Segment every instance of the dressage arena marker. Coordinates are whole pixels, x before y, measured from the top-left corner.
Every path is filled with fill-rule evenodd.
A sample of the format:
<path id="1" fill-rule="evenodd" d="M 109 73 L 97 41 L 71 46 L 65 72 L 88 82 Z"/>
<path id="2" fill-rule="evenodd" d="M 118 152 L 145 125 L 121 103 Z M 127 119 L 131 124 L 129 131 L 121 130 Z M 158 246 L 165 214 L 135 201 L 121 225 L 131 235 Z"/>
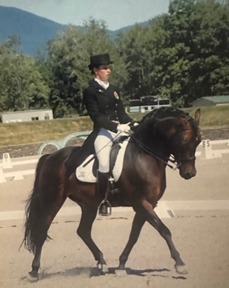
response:
<path id="1" fill-rule="evenodd" d="M 208 139 L 204 140 L 203 140 L 200 145 L 202 148 L 201 155 L 206 159 L 221 158 L 222 156 L 222 154 L 229 153 L 229 144 L 229 139 L 225 140 L 217 140 L 211 141 Z M 213 149 L 212 145 L 218 145 L 222 148 L 218 149 Z M 227 148 L 228 148 L 228 149 L 224 149 Z"/>
<path id="2" fill-rule="evenodd" d="M 9 153 L 3 153 L 2 166 L 4 168 L 8 168 L 8 169 L 13 167 L 11 160 L 10 155 Z"/>
<path id="3" fill-rule="evenodd" d="M 18 167 L 21 165 L 31 165 L 29 164 L 35 165 L 37 164 L 39 157 L 36 156 L 35 158 L 31 159 L 26 159 L 21 160 L 21 158 L 14 158 L 14 161 L 11 161 L 11 159 L 9 153 L 3 153 L 2 163 L 0 163 L 0 183 L 3 183 L 9 180 L 10 181 L 19 180 L 23 180 L 24 178 L 24 176 L 30 175 L 34 175 L 35 171 L 35 168 L 31 169 L 24 170 L 12 171 L 13 168 Z M 5 171 L 5 169 L 10 169 L 10 171 Z"/>

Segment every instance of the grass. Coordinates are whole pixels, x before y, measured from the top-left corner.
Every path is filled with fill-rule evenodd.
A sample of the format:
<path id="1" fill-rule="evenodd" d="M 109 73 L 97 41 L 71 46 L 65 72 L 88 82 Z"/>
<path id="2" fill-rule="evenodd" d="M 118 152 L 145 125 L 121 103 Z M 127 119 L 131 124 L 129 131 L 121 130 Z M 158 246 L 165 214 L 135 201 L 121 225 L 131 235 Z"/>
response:
<path id="1" fill-rule="evenodd" d="M 0 146 L 14 145 L 44 142 L 44 141 L 61 139 L 65 137 L 69 134 L 78 131 L 84 131 L 92 129 L 92 125 L 90 119 L 87 117 L 79 117 L 81 118 L 59 119 L 52 120 L 46 121 L 42 121 L 18 123 L 12 123 L 0 124 Z"/>
<path id="2" fill-rule="evenodd" d="M 201 116 L 200 125 L 202 129 L 213 128 L 229 128 L 229 105 L 224 105 L 220 106 L 202 107 L 201 108 Z M 194 115 L 195 108 L 191 108 L 186 110 L 192 115 Z"/>
<path id="3" fill-rule="evenodd" d="M 34 143 L 40 143 L 44 142 L 48 140 L 58 140 L 63 138 L 70 134 L 70 133 L 84 131 L 92 129 L 92 123 L 89 117 L 83 117 L 64 119 L 58 119 L 46 121 L 42 121 L 19 123 L 0 123 L 0 146 L 16 145 Z M 201 118 L 200 127 L 203 129 L 215 128 L 213 129 L 222 128 L 229 128 L 229 105 L 221 106 L 201 107 Z M 136 120 L 140 120 L 144 114 L 138 113 L 132 113 L 130 116 Z M 194 116 L 196 108 L 188 108 L 190 109 L 185 109 L 190 115 Z"/>

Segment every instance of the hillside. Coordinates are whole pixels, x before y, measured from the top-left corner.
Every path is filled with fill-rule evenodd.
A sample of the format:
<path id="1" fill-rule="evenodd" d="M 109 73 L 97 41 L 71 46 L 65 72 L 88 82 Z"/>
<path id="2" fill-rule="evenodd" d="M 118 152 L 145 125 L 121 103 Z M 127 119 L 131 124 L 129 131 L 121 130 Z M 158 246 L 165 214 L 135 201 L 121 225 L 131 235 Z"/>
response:
<path id="1" fill-rule="evenodd" d="M 33 14 L 16 8 L 6 7 L 0 6 L 0 43 L 4 42 L 11 36 L 15 35 L 19 37 L 21 44 L 20 49 L 22 53 L 27 54 L 31 56 L 35 56 L 39 51 L 44 52 L 46 45 L 49 40 L 53 39 L 66 28 L 66 26 L 47 19 L 42 17 L 37 16 Z"/>
<path id="2" fill-rule="evenodd" d="M 43 17 L 38 16 L 32 13 L 16 8 L 10 7 L 0 6 L 0 44 L 4 42 L 11 36 L 15 35 L 19 37 L 21 44 L 20 49 L 23 54 L 27 54 L 33 57 L 37 55 L 38 52 L 44 53 L 47 45 L 47 42 L 54 39 L 63 31 L 67 28 L 67 25 L 63 25 Z M 119 29 L 114 31 L 110 30 L 107 30 L 108 35 L 113 39 L 118 35 L 129 30 L 133 25 L 131 25 Z M 149 24 L 149 20 L 144 22 L 137 24 L 145 26 Z M 78 28 L 83 29 L 80 25 Z"/>
<path id="3" fill-rule="evenodd" d="M 37 55 L 38 52 L 44 53 L 48 41 L 56 38 L 60 33 L 66 29 L 67 25 L 63 25 L 45 18 L 41 17 L 29 12 L 24 11 L 20 9 L 10 7 L 0 6 L 0 44 L 5 42 L 9 37 L 15 35 L 19 37 L 21 43 L 20 47 L 20 51 L 24 54 L 29 55 L 33 57 Z M 120 33 L 128 30 L 132 26 L 127 26 L 129 27 L 124 27 L 115 31 L 107 30 L 108 35 L 113 39 Z M 143 22 L 142 25 L 147 25 L 145 24 L 149 22 Z"/>

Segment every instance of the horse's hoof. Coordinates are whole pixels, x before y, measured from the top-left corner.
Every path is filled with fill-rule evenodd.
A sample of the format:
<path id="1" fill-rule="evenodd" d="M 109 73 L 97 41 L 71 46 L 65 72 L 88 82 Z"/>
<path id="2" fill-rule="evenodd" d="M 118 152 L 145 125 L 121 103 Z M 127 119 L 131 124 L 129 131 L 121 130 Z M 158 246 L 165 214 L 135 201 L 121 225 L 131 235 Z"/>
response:
<path id="1" fill-rule="evenodd" d="M 116 268 L 115 273 L 118 277 L 123 277 L 127 275 L 126 269 L 117 269 Z"/>
<path id="2" fill-rule="evenodd" d="M 188 272 L 185 265 L 176 265 L 174 266 L 177 273 L 181 275 L 187 275 L 188 273 Z"/>
<path id="3" fill-rule="evenodd" d="M 107 265 L 103 264 L 104 265 L 99 264 L 98 266 L 97 264 L 97 267 L 92 268 L 90 272 L 90 276 L 89 277 L 101 276 L 104 275 L 109 272 L 108 267 Z"/>
<path id="4" fill-rule="evenodd" d="M 29 282 L 33 283 L 31 282 L 37 282 L 39 279 L 38 273 L 29 272 L 27 276 L 27 280 L 28 278 Z"/>
<path id="5" fill-rule="evenodd" d="M 97 267 L 95 267 L 90 270 L 90 274 L 89 277 L 91 278 L 92 277 L 101 276 L 102 274 L 101 275 L 101 270 Z"/>
<path id="6" fill-rule="evenodd" d="M 109 272 L 107 264 L 98 264 L 97 267 L 101 273 L 101 274 L 105 274 Z"/>
<path id="7" fill-rule="evenodd" d="M 108 273 L 109 271 L 107 264 L 103 264 L 101 268 L 101 272 L 104 274 Z"/>

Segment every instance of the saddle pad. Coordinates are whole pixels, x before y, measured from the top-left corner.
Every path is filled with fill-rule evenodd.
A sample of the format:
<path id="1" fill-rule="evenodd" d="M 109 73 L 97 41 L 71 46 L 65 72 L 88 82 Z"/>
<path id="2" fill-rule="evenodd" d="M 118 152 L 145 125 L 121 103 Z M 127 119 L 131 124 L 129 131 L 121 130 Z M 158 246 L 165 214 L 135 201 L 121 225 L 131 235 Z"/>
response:
<path id="1" fill-rule="evenodd" d="M 94 155 L 89 155 L 85 160 L 76 170 L 76 175 L 77 179 L 83 182 L 93 183 L 97 182 L 97 178 L 94 175 L 92 171 L 93 171 L 94 159 L 88 163 L 85 167 L 83 167 L 85 163 L 87 163 L 90 159 L 94 157 Z M 123 162 L 126 148 L 129 141 L 129 137 L 127 140 L 123 141 L 123 143 L 119 143 L 120 147 L 115 163 L 112 173 L 114 177 L 114 181 L 117 182 L 121 174 L 123 166 Z"/>

